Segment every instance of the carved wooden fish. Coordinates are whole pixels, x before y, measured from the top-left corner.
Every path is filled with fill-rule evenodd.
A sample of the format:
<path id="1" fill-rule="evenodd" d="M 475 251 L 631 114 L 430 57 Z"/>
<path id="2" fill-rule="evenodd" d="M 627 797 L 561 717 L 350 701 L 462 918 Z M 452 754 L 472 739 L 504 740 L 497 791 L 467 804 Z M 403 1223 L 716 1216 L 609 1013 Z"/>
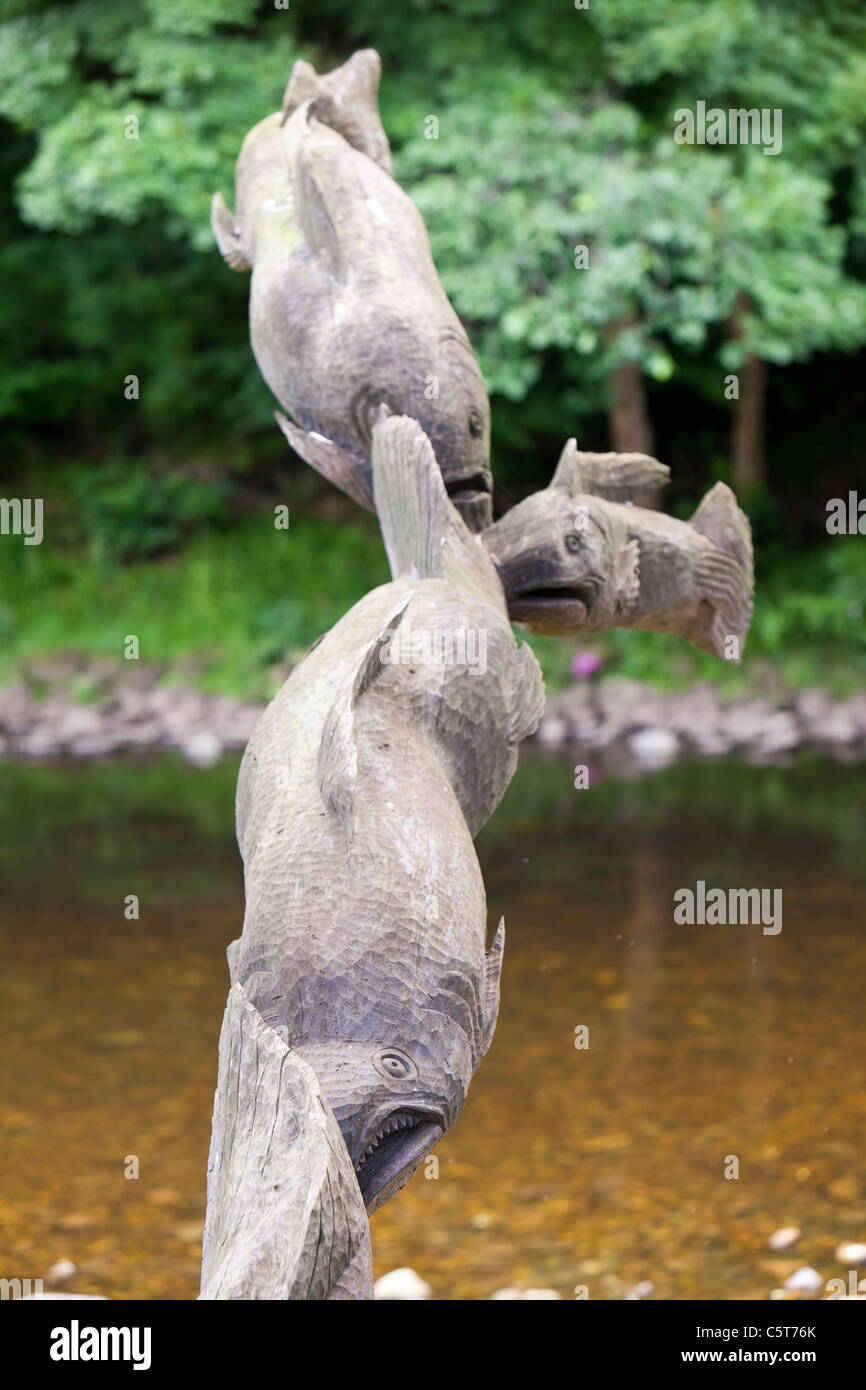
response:
<path id="1" fill-rule="evenodd" d="M 212 204 L 212 226 L 222 254 L 233 270 L 251 270 L 250 331 L 253 350 L 266 382 L 295 423 L 277 416 L 290 443 L 306 461 L 367 508 L 373 508 L 370 455 L 371 434 L 380 404 L 418 420 L 430 440 L 449 493 L 471 530 L 480 530 L 492 520 L 488 397 L 469 340 L 444 292 L 434 266 L 424 223 L 410 198 L 391 177 L 388 145 L 378 114 L 379 57 L 367 49 L 324 78 L 305 63 L 295 65 L 282 110 L 259 123 L 245 138 L 236 167 L 236 215 L 217 193 Z"/>
<path id="2" fill-rule="evenodd" d="M 504 936 L 502 924 L 485 954 L 487 903 L 472 839 L 498 804 L 515 769 L 518 742 L 536 728 L 543 709 L 543 682 L 530 648 L 516 645 L 495 567 L 448 499 L 430 444 L 413 419 L 381 418 L 373 430 L 372 455 L 375 500 L 394 580 L 370 593 L 313 647 L 263 714 L 245 752 L 238 781 L 237 830 L 245 870 L 246 912 L 242 937 L 229 950 L 232 974 L 268 1026 L 312 1068 L 342 1131 L 368 1211 L 373 1211 L 403 1185 L 460 1113 L 472 1075 L 493 1037 Z"/>
<path id="3" fill-rule="evenodd" d="M 494 559 L 506 591 L 511 618 L 534 633 L 572 637 L 617 627 L 671 631 L 716 656 L 740 660 L 752 613 L 753 570 L 750 526 L 732 491 L 720 482 L 709 491 L 688 523 L 628 502 L 628 498 L 651 495 L 668 480 L 667 467 L 642 454 L 584 454 L 569 440 L 550 486 L 520 502 L 483 533 L 483 544 Z"/>

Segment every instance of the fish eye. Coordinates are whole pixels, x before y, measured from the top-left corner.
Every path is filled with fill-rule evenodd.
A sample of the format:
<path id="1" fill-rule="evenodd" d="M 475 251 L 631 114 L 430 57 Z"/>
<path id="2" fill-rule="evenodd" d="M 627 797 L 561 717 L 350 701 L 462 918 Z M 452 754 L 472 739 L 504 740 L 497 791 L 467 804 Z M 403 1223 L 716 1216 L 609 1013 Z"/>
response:
<path id="1" fill-rule="evenodd" d="M 414 1078 L 417 1074 L 417 1069 L 411 1059 L 399 1049 L 391 1047 L 383 1050 L 374 1056 L 373 1063 L 376 1069 L 387 1078 L 400 1080 Z"/>
<path id="2" fill-rule="evenodd" d="M 567 534 L 564 541 L 565 547 L 570 553 L 575 554 L 581 550 L 582 546 L 582 539 L 578 533 L 573 532 Z"/>
<path id="3" fill-rule="evenodd" d="M 468 424 L 469 431 L 472 436 L 477 438 L 482 436 L 484 431 L 484 422 L 480 412 L 473 408 L 469 411 Z"/>

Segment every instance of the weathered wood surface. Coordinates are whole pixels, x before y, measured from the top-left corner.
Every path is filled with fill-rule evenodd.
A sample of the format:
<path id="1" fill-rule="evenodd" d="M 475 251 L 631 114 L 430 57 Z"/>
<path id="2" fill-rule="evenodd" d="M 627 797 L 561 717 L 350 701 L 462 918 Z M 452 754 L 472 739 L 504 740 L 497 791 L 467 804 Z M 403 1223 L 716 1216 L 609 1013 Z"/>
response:
<path id="1" fill-rule="evenodd" d="M 535 631 L 573 637 L 614 627 L 644 627 L 674 632 L 725 657 L 731 635 L 742 644 L 751 618 L 752 556 L 749 526 L 729 490 L 717 484 L 687 524 L 633 503 L 654 497 L 669 470 L 644 454 L 584 454 L 569 440 L 552 483 L 490 526 L 489 403 L 469 342 L 440 285 L 420 215 L 393 179 L 377 106 L 379 57 L 368 50 L 324 78 L 297 63 L 281 110 L 247 135 L 236 169 L 236 216 L 217 195 L 211 219 L 220 249 L 232 269 L 251 270 L 250 337 L 263 376 L 296 423 L 277 417 L 298 454 L 379 517 L 393 579 L 364 598 L 312 648 L 262 715 L 245 753 L 238 781 L 237 828 L 245 875 L 246 911 L 242 936 L 230 949 L 232 985 L 223 1025 L 210 1161 L 201 1295 L 203 1299 L 364 1299 L 373 1296 L 368 1215 L 398 1192 L 457 1118 L 496 1023 L 504 939 L 502 923 L 488 948 L 485 890 L 472 841 L 500 801 L 516 768 L 518 742 L 536 729 L 544 707 L 541 675 L 530 649 L 515 642 L 510 619 Z"/>
<path id="2" fill-rule="evenodd" d="M 637 628 L 674 633 L 715 656 L 740 661 L 752 615 L 753 563 L 750 525 L 730 489 L 719 482 L 707 493 L 689 522 L 633 503 L 667 482 L 668 468 L 645 455 L 582 453 L 572 439 L 565 447 L 551 485 L 520 502 L 483 533 L 482 542 L 496 564 L 512 619 L 535 633 L 573 638 L 615 628 Z"/>
<path id="3" fill-rule="evenodd" d="M 536 727 L 543 709 L 543 682 L 533 653 L 514 639 L 495 566 L 450 502 L 430 444 L 417 422 L 383 412 L 374 428 L 372 452 L 376 504 L 394 579 L 361 600 L 307 655 L 263 714 L 245 753 L 238 781 L 237 828 L 245 875 L 246 911 L 242 936 L 228 951 L 233 985 L 222 1033 L 209 1180 L 202 1297 L 322 1299 L 369 1296 L 369 1244 L 364 1217 L 396 1194 L 459 1115 L 473 1074 L 491 1042 L 498 1012 L 504 931 L 501 923 L 488 951 L 486 901 L 473 838 L 498 804 L 516 767 L 518 742 Z M 476 650 L 444 650 L 457 631 L 475 633 Z"/>
<path id="4" fill-rule="evenodd" d="M 533 653 L 515 641 L 495 567 L 447 497 L 430 443 L 415 420 L 383 417 L 374 429 L 373 462 L 377 509 L 395 580 L 366 595 L 314 646 L 264 712 L 245 752 L 238 780 L 237 827 L 245 874 L 246 914 L 234 965 L 236 979 L 267 1023 L 286 1030 L 286 1040 L 314 1069 L 343 1133 L 369 1213 L 407 1181 L 461 1111 L 472 1076 L 491 1041 L 497 1016 L 503 933 L 486 952 L 487 909 L 473 838 L 498 805 L 516 768 L 518 742 L 536 727 L 543 709 L 543 682 Z M 476 651 L 444 650 L 460 631 L 475 639 Z"/>
<path id="5" fill-rule="evenodd" d="M 264 1021 L 236 983 L 229 993 L 220 1039 L 219 1066 L 207 1184 L 208 1199 L 200 1298 L 206 1300 L 362 1300 L 372 1298 L 372 1266 L 369 1226 L 355 1173 L 338 1126 L 313 1071 Z"/>
<path id="6" fill-rule="evenodd" d="M 253 351 L 265 381 L 294 422 L 277 417 L 292 446 L 311 465 L 372 511 L 371 437 L 380 404 L 418 420 L 431 442 L 451 496 L 472 531 L 491 521 L 490 404 L 470 342 L 438 279 L 424 222 L 410 198 L 391 177 L 388 144 L 379 119 L 377 95 L 381 61 L 373 50 L 364 50 L 322 78 L 306 63 L 297 63 L 282 108 L 249 131 L 237 160 L 234 214 L 217 194 L 212 205 L 212 227 L 224 258 L 234 270 L 251 270 L 250 331 Z"/>

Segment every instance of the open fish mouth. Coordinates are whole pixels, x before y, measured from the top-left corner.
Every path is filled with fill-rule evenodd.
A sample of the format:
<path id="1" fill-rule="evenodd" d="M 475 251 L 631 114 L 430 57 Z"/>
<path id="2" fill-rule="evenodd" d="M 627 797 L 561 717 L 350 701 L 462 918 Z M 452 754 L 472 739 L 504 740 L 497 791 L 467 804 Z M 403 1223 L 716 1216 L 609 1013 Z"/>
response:
<path id="1" fill-rule="evenodd" d="M 366 1136 L 367 1141 L 355 1166 L 362 1197 L 368 1212 L 373 1212 L 406 1183 L 444 1132 L 444 1124 L 427 1112 L 399 1108 L 378 1121 L 377 1128 Z"/>
<path id="2" fill-rule="evenodd" d="M 528 587 L 508 594 L 509 613 L 516 622 L 538 616 L 546 619 L 550 622 L 562 621 L 568 624 L 569 628 L 582 625 L 588 620 L 595 593 L 591 586 L 567 585 L 549 586 Z"/>
<path id="3" fill-rule="evenodd" d="M 481 497 L 489 497 L 491 493 L 491 486 L 490 479 L 481 471 L 470 476 L 446 480 L 446 490 L 450 498 L 456 504 L 462 501 L 475 500 Z"/>
<path id="4" fill-rule="evenodd" d="M 470 530 L 477 533 L 487 528 L 492 522 L 492 482 L 490 476 L 481 472 L 461 478 L 445 479 L 446 492 Z"/>

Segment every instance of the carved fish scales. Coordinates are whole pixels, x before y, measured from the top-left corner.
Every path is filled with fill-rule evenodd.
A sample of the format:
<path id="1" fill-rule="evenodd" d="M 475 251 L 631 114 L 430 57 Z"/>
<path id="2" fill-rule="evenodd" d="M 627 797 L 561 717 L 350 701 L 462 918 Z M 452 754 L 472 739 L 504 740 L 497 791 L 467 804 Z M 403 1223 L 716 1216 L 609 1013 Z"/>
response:
<path id="1" fill-rule="evenodd" d="M 231 972 L 267 1025 L 312 1068 L 342 1131 L 369 1212 L 399 1189 L 460 1112 L 472 1076 L 492 1037 L 498 1006 L 503 928 L 486 952 L 486 899 L 472 838 L 496 808 L 514 771 L 519 741 L 536 727 L 543 709 L 543 684 L 533 653 L 515 643 L 496 569 L 448 499 L 430 445 L 416 421 L 395 417 L 380 419 L 373 433 L 374 495 L 395 581 L 368 594 L 312 648 L 261 717 L 244 756 L 238 783 L 237 828 L 244 866 L 247 901 L 243 935 L 230 949 Z M 439 634 L 452 641 L 459 631 L 475 633 L 483 661 L 434 659 L 414 639 Z"/>

